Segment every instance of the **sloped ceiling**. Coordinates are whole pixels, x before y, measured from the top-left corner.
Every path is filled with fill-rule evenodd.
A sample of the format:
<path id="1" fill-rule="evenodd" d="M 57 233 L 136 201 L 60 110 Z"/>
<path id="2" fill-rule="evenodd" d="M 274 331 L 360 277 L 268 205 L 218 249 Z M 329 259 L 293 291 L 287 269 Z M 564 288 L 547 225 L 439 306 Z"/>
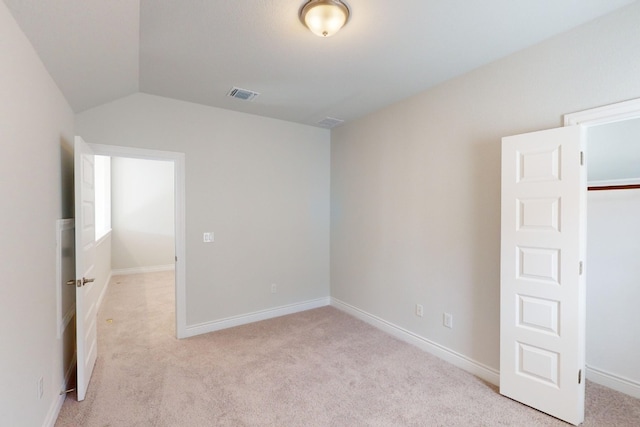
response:
<path id="1" fill-rule="evenodd" d="M 630 3 L 635 0 L 446 0 L 347 0 L 352 15 L 347 25 L 334 37 L 323 39 L 314 35 L 299 21 L 298 14 L 304 0 L 4 0 L 28 37 L 74 110 L 79 112 L 139 91 L 146 93 L 306 124 L 315 125 L 327 116 L 349 121 L 405 98 L 439 83 L 594 19 Z M 233 85 L 261 93 L 253 102 L 244 102 L 225 96 Z"/>
<path id="2" fill-rule="evenodd" d="M 75 112 L 79 112 L 139 91 L 139 50 L 140 5 L 138 0 L 5 0 L 7 4 L 21 27 L 34 46 L 40 57 Z"/>

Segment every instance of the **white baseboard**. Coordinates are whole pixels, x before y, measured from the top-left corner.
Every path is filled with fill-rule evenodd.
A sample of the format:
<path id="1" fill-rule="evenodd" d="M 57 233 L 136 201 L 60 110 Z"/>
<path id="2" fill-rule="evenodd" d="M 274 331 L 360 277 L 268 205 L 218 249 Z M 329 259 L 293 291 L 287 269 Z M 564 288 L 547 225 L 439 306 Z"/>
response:
<path id="1" fill-rule="evenodd" d="M 46 418 L 43 424 L 43 427 L 54 427 L 66 397 L 65 391 L 69 388 L 70 380 L 75 370 L 76 364 L 76 354 L 74 353 L 71 363 L 70 363 L 62 383 L 60 393 L 54 400 L 51 405 Z"/>
<path id="2" fill-rule="evenodd" d="M 190 337 L 242 325 L 304 311 L 330 305 L 330 301 L 329 296 L 317 299 L 288 305 L 227 318 L 214 321 L 197 324 L 186 327 L 185 337 Z"/>
<path id="3" fill-rule="evenodd" d="M 47 414 L 47 416 L 43 424 L 43 427 L 54 427 L 66 396 L 64 395 L 58 395 L 54 400 Z"/>
<path id="4" fill-rule="evenodd" d="M 640 383 L 602 370 L 591 366 L 586 366 L 586 377 L 588 380 L 628 395 L 640 399 Z"/>
<path id="5" fill-rule="evenodd" d="M 112 275 L 116 276 L 118 275 L 122 275 L 137 274 L 158 272 L 175 270 L 175 263 L 170 264 L 153 266 L 138 267 L 119 269 L 112 269 Z"/>
<path id="6" fill-rule="evenodd" d="M 443 346 L 418 335 L 394 324 L 348 304 L 335 298 L 331 298 L 331 305 L 390 334 L 395 337 L 413 345 L 438 357 L 494 385 L 499 385 L 499 371 L 489 367 Z"/>

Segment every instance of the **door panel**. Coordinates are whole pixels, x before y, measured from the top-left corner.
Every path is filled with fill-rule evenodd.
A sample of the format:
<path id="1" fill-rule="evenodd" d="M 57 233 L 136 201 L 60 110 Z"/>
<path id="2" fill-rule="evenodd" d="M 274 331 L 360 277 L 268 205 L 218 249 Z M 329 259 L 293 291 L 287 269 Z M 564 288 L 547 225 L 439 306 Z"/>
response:
<path id="1" fill-rule="evenodd" d="M 92 150 L 80 137 L 76 137 L 74 150 L 75 208 L 76 240 L 76 329 L 77 371 L 77 396 L 78 402 L 84 400 L 91 376 L 97 357 L 97 302 L 99 297 L 97 288 L 93 282 L 94 274 L 95 230 L 94 156 Z"/>
<path id="2" fill-rule="evenodd" d="M 584 140 L 582 128 L 574 126 L 503 138 L 502 155 L 501 303 L 500 393 L 556 417 L 577 425 L 584 420 L 584 331 L 585 277 L 581 272 L 586 246 L 586 169 L 581 163 Z"/>

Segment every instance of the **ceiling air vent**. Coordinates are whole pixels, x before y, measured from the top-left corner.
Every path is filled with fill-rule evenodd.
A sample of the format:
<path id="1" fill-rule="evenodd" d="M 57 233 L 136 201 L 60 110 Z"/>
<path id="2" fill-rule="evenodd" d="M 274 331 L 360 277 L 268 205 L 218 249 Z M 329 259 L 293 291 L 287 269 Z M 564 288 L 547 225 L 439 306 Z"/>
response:
<path id="1" fill-rule="evenodd" d="M 332 128 L 345 122 L 344 121 L 344 120 L 339 119 L 330 117 L 326 117 L 326 118 L 322 120 L 317 123 L 320 127 L 327 128 Z"/>
<path id="2" fill-rule="evenodd" d="M 259 93 L 249 90 L 234 87 L 228 92 L 227 96 L 244 101 L 253 101 L 259 94 Z"/>

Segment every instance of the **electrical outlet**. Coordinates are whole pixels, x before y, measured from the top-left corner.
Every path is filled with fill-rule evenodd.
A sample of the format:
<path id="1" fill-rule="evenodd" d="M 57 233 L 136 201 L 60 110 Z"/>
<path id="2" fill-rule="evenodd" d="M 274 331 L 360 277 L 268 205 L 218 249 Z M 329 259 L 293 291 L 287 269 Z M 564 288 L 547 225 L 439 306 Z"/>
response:
<path id="1" fill-rule="evenodd" d="M 416 316 L 421 317 L 423 317 L 424 313 L 423 310 L 423 306 L 420 304 L 416 304 L 415 308 L 415 312 Z"/>
<path id="2" fill-rule="evenodd" d="M 277 284 L 271 284 L 271 293 L 276 293 L 277 291 Z"/>
<path id="3" fill-rule="evenodd" d="M 210 243 L 214 242 L 214 233 L 212 232 L 204 232 L 203 235 L 203 242 L 206 243 Z"/>
<path id="4" fill-rule="evenodd" d="M 40 377 L 37 382 L 37 391 L 38 399 L 42 399 L 44 392 L 43 377 Z"/>
<path id="5" fill-rule="evenodd" d="M 452 328 L 453 326 L 453 322 L 452 315 L 449 313 L 444 313 L 443 318 L 443 322 L 444 326 L 448 328 Z"/>

